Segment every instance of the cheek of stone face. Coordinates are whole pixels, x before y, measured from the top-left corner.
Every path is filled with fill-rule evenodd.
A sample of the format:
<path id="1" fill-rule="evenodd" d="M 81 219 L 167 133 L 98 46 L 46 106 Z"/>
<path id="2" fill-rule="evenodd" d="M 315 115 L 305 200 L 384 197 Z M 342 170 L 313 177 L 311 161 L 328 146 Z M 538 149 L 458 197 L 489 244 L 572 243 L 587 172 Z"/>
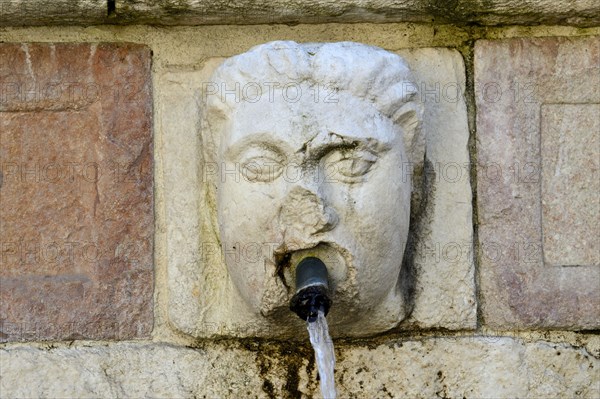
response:
<path id="1" fill-rule="evenodd" d="M 272 260 L 273 249 L 279 241 L 276 231 L 273 227 L 273 220 L 276 216 L 279 200 L 271 185 L 234 180 L 222 183 L 219 189 L 219 221 L 222 244 L 227 268 L 233 281 L 238 289 L 244 296 L 248 302 L 258 304 L 266 277 L 269 271 L 264 263 Z"/>
<path id="2" fill-rule="evenodd" d="M 349 248 L 353 254 L 359 291 L 365 300 L 376 302 L 383 300 L 390 290 L 395 288 L 399 273 L 408 232 L 410 187 L 408 182 L 402 181 L 401 170 L 402 150 L 391 151 L 380 159 L 376 169 L 371 172 L 360 186 L 346 186 L 337 199 L 347 198 L 346 204 L 352 204 L 352 208 L 347 208 L 340 224 L 351 233 L 354 240 L 354 248 Z"/>

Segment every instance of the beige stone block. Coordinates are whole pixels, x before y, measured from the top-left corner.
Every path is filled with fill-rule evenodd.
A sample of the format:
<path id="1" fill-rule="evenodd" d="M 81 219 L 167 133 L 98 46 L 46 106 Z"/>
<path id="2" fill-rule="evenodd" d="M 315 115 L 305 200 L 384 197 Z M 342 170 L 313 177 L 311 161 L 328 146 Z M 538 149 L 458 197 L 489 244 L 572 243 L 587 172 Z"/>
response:
<path id="1" fill-rule="evenodd" d="M 477 103 L 477 177 L 482 308 L 485 323 L 495 328 L 549 328 L 594 329 L 600 326 L 600 271 L 598 260 L 598 105 L 600 98 L 600 37 L 583 37 L 579 38 L 540 38 L 477 42 L 475 49 L 475 87 Z"/>
<path id="2" fill-rule="evenodd" d="M 473 258 L 472 199 L 470 177 L 470 157 L 468 151 L 468 131 L 467 112 L 464 98 L 465 86 L 465 74 L 462 56 L 455 50 L 431 48 L 399 51 L 414 71 L 419 100 L 424 105 L 422 131 L 426 141 L 425 191 L 422 208 L 422 217 L 414 232 L 411 246 L 414 251 L 416 281 L 413 313 L 406 323 L 406 327 L 461 329 L 476 328 L 476 301 Z"/>
<path id="3" fill-rule="evenodd" d="M 297 343 L 251 343 L 241 344 L 211 342 L 203 344 L 202 350 L 157 343 L 114 343 L 106 345 L 84 345 L 46 349 L 23 346 L 13 346 L 0 349 L 0 363 L 2 370 L 0 389 L 3 397 L 69 397 L 86 398 L 109 397 L 233 397 L 237 398 L 320 397 L 318 381 L 311 348 Z M 506 337 L 471 336 L 467 337 L 390 340 L 377 345 L 340 345 L 336 350 L 337 362 L 335 376 L 338 397 L 372 398 L 377 397 L 448 397 L 467 398 L 564 397 L 597 398 L 600 394 L 600 360 L 586 350 L 566 344 L 541 341 L 529 342 Z"/>

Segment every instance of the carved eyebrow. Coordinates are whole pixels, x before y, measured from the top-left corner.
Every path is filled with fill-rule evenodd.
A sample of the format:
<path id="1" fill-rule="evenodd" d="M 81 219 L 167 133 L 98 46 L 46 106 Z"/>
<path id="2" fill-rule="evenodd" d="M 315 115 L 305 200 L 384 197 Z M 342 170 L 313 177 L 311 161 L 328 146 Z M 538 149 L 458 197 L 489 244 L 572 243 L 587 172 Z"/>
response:
<path id="1" fill-rule="evenodd" d="M 380 141 L 374 138 L 366 138 L 346 136 L 335 132 L 330 132 L 328 137 L 339 137 L 342 141 L 331 141 L 321 144 L 313 146 L 308 147 L 309 158 L 318 159 L 330 152 L 337 149 L 357 149 L 366 150 L 375 154 L 383 153 L 391 148 L 389 144 Z"/>

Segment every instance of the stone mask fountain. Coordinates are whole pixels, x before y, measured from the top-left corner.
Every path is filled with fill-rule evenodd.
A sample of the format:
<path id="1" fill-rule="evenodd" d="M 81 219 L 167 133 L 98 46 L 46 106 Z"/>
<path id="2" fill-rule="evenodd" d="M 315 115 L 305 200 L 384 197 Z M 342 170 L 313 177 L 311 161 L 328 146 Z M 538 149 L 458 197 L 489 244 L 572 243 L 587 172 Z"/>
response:
<path id="1" fill-rule="evenodd" d="M 217 165 L 219 171 L 208 184 L 209 194 L 216 205 L 217 212 L 211 223 L 219 239 L 230 282 L 222 294 L 233 305 L 226 316 L 242 335 L 269 336 L 297 336 L 298 322 L 289 310 L 290 301 L 296 293 L 296 267 L 304 258 L 313 257 L 322 261 L 326 267 L 328 298 L 333 302 L 327 318 L 334 335 L 362 336 L 384 331 L 396 326 L 407 314 L 400 276 L 410 219 L 412 150 L 418 143 L 419 109 L 413 98 L 411 71 L 401 57 L 378 48 L 356 43 L 299 44 L 294 42 L 270 42 L 228 59 L 216 69 L 204 97 L 202 140 L 205 164 Z M 252 248 L 253 256 L 243 255 L 242 248 Z"/>

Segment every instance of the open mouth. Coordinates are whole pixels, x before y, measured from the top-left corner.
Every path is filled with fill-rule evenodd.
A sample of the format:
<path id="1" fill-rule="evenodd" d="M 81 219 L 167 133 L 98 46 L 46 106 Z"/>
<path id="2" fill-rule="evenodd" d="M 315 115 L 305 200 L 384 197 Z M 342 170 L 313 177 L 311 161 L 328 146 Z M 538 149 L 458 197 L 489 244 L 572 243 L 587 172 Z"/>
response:
<path id="1" fill-rule="evenodd" d="M 319 245 L 317 242 L 316 244 L 299 249 L 291 250 L 287 250 L 287 246 L 284 244 L 278 248 L 274 252 L 274 257 L 276 268 L 276 275 L 279 277 L 286 288 L 288 292 L 293 284 L 290 282 L 294 281 L 289 277 L 289 271 L 292 267 L 292 259 L 293 255 L 303 251 L 312 249 Z"/>
<path id="2" fill-rule="evenodd" d="M 296 288 L 295 285 L 295 268 L 302 259 L 309 257 L 314 257 L 318 258 L 326 265 L 330 278 L 330 285 L 333 290 L 339 285 L 345 281 L 347 273 L 349 261 L 346 250 L 333 243 L 327 242 L 318 242 L 313 245 L 291 251 L 285 250 L 275 250 L 274 256 L 276 267 L 276 274 L 288 291 L 288 293 L 294 293 Z"/>

